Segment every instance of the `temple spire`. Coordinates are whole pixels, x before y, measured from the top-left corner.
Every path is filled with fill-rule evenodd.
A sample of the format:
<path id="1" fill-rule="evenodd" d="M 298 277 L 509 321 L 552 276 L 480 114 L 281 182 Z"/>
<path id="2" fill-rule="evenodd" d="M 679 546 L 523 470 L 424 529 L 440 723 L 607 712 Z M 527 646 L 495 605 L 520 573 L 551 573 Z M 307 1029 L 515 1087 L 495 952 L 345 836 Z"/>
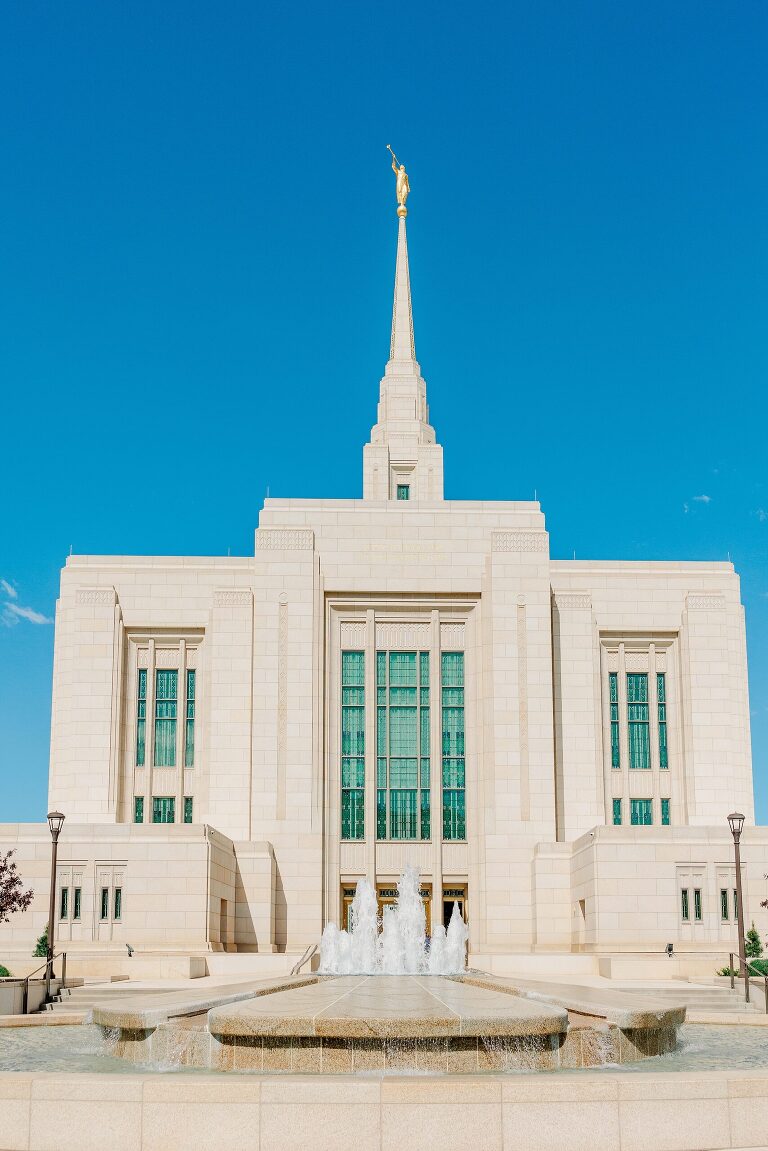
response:
<path id="1" fill-rule="evenodd" d="M 406 223 L 406 199 L 411 189 L 404 166 L 398 164 L 392 152 L 396 178 L 398 233 L 390 349 L 390 354 L 380 386 L 377 422 L 372 429 L 370 443 L 364 447 L 364 498 L 380 500 L 443 500 L 442 448 L 436 443 L 435 430 L 430 426 L 425 384 L 415 353 Z"/>
<path id="2" fill-rule="evenodd" d="M 415 363 L 415 350 L 406 229 L 405 208 L 400 216 L 399 224 L 390 350 L 390 364 L 394 361 Z"/>

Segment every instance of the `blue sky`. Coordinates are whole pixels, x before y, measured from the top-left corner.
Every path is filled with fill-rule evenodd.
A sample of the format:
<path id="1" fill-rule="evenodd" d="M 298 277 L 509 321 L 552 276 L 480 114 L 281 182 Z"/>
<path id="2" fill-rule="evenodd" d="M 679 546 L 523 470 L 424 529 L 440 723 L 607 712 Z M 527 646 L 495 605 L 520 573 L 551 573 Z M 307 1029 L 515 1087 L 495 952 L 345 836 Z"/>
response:
<path id="1" fill-rule="evenodd" d="M 45 817 L 54 606 L 60 568 L 70 548 L 79 553 L 250 554 L 263 495 L 353 498 L 361 492 L 361 446 L 368 436 L 388 346 L 396 225 L 387 142 L 407 164 L 410 176 L 409 233 L 417 348 L 446 465 L 447 497 L 541 498 L 555 557 L 733 560 L 740 574 L 748 624 L 753 744 L 759 821 L 768 822 L 768 478 L 765 449 L 768 370 L 768 9 L 764 2 L 591 2 L 262 4 L 253 0 L 68 4 L 10 0 L 0 15 L 0 443 L 3 493 L 0 551 L 0 821 Z"/>

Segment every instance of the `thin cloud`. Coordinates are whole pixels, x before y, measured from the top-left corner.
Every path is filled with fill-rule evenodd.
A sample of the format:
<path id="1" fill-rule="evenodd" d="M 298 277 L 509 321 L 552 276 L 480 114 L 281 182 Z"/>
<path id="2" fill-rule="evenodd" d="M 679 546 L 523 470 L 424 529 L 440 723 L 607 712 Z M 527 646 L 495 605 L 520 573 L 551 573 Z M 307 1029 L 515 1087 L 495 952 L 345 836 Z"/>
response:
<path id="1" fill-rule="evenodd" d="M 694 502 L 698 502 L 708 504 L 712 501 L 712 497 L 706 494 L 702 494 L 693 497 Z"/>
<path id="2" fill-rule="evenodd" d="M 758 508 L 755 514 L 756 514 L 757 518 L 760 523 L 765 523 L 768 519 L 768 511 L 762 508 Z"/>
<path id="3" fill-rule="evenodd" d="M 5 604 L 3 608 L 2 619 L 5 626 L 13 626 L 18 623 L 21 618 L 31 623 L 38 625 L 47 625 L 53 623 L 52 619 L 29 607 L 22 606 L 12 602 Z"/>
<path id="4" fill-rule="evenodd" d="M 18 594 L 16 589 L 13 585 L 3 578 L 0 578 L 0 588 L 5 595 L 10 599 L 17 599 Z"/>

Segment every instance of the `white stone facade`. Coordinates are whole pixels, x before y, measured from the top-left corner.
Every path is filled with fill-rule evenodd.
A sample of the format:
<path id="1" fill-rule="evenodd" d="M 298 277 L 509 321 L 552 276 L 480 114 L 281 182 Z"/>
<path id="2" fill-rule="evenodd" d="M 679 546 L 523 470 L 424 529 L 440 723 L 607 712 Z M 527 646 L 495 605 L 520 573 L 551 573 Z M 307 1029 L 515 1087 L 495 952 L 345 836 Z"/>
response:
<path id="1" fill-rule="evenodd" d="M 659 952 L 668 941 L 681 950 L 727 953 L 736 941 L 731 909 L 720 896 L 733 887 L 732 844 L 725 819 L 734 808 L 745 813 L 744 866 L 746 914 L 764 929 L 768 835 L 754 828 L 744 616 L 737 577 L 730 563 L 552 561 L 543 515 L 537 503 L 444 501 L 442 452 L 431 426 L 413 338 L 405 222 L 400 219 L 390 362 L 381 383 L 378 419 L 364 453 L 363 500 L 267 500 L 260 515 L 253 558 L 71 556 L 63 571 L 56 620 L 49 804 L 67 814 L 60 848 L 58 885 L 69 892 L 57 935 L 71 949 L 92 952 L 132 946 L 160 952 L 297 951 L 318 940 L 324 923 L 344 915 L 344 893 L 363 875 L 389 888 L 406 862 L 418 863 L 434 917 L 461 892 L 475 958 L 536 951 Z M 378 826 L 377 772 L 383 771 L 376 723 L 385 690 L 377 680 L 377 653 L 417 653 L 423 667 L 420 805 L 430 809 L 430 835 L 398 840 Z M 465 836 L 447 840 L 443 834 L 441 655 L 464 653 L 463 739 Z M 45 825 L 2 825 L 0 848 L 16 846 L 23 876 L 39 890 L 32 910 L 0 929 L 0 955 L 21 952 L 46 923 L 49 838 Z M 342 655 L 345 651 L 363 652 L 364 733 L 357 748 L 362 822 L 354 839 L 342 839 Z M 632 766 L 631 740 L 640 740 L 648 765 Z M 155 799 L 173 817 L 173 823 L 152 823 Z M 647 693 L 638 713 L 626 692 Z"/>

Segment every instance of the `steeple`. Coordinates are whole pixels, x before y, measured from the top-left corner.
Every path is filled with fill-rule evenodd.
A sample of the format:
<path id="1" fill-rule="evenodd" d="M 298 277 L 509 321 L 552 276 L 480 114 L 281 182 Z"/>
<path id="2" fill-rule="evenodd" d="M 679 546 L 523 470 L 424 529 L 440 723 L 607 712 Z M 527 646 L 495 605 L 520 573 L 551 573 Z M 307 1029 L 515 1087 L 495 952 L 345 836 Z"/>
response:
<path id="1" fill-rule="evenodd" d="M 404 168 L 398 169 L 393 158 L 393 164 L 398 180 L 398 235 L 390 350 L 390 356 L 381 382 L 376 424 L 372 428 L 370 442 L 364 446 L 364 472 L 363 495 L 365 499 L 386 500 L 443 500 L 443 473 L 442 448 L 436 442 L 435 430 L 430 426 L 425 383 L 416 360 L 409 271 L 405 201 L 410 190 Z"/>

